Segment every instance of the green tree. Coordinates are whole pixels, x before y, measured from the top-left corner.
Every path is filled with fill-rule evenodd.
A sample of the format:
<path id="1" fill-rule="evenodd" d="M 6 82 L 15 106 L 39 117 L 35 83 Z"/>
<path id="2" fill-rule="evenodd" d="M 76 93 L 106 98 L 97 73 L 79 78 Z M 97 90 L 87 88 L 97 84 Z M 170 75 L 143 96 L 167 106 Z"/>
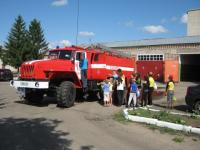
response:
<path id="1" fill-rule="evenodd" d="M 8 36 L 7 42 L 5 43 L 5 47 L 7 51 L 6 52 L 6 56 L 8 59 L 8 64 L 16 68 L 19 68 L 22 63 L 27 60 L 28 60 L 28 56 L 29 52 L 27 48 L 28 41 L 27 38 L 27 32 L 25 23 L 22 17 L 23 16 L 19 16 L 15 19 L 15 23 L 14 23 Z"/>
<path id="2" fill-rule="evenodd" d="M 29 48 L 31 52 L 30 59 L 40 59 L 41 57 L 40 52 L 48 49 L 48 44 L 45 39 L 43 31 L 41 27 L 41 26 L 40 22 L 35 19 L 33 20 L 32 20 L 29 26 L 28 37 L 28 48 Z"/>

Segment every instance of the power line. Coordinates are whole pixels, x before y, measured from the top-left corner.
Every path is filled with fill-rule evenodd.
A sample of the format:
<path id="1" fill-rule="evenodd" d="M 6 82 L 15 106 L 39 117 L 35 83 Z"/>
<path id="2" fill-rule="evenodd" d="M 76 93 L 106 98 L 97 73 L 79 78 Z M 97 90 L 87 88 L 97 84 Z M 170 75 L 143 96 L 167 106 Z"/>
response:
<path id="1" fill-rule="evenodd" d="M 77 25 L 76 34 L 76 45 L 78 45 L 78 41 L 79 27 L 79 0 L 77 0 L 78 4 L 77 5 L 77 22 L 76 27 Z"/>

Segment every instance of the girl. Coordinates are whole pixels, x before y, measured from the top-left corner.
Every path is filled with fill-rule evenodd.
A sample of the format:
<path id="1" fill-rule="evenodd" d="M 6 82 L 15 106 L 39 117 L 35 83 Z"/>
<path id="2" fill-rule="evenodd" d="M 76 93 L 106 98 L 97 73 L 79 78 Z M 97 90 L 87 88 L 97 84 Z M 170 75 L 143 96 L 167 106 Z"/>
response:
<path id="1" fill-rule="evenodd" d="M 113 89 L 114 79 L 112 78 L 110 78 L 109 87 L 109 103 L 111 107 L 112 105 L 112 101 L 113 93 Z"/>
<path id="2" fill-rule="evenodd" d="M 173 76 L 171 75 L 168 77 L 169 81 L 167 83 L 166 88 L 167 102 L 167 108 L 169 108 L 173 109 L 173 104 L 174 90 L 174 85 Z"/>
<path id="3" fill-rule="evenodd" d="M 103 85 L 104 101 L 104 106 L 109 106 L 109 83 L 108 79 L 106 79 L 104 84 Z"/>

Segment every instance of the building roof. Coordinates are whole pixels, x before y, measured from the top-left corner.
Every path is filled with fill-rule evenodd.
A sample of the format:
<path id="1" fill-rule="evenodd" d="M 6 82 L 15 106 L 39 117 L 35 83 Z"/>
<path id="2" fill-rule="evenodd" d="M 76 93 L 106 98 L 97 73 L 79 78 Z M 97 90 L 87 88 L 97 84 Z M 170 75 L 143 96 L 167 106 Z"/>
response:
<path id="1" fill-rule="evenodd" d="M 149 46 L 164 45 L 168 45 L 183 44 L 187 44 L 196 43 L 200 44 L 200 36 L 184 36 L 186 37 L 169 38 L 165 38 L 149 39 L 138 40 L 128 41 L 122 41 L 110 42 L 100 43 L 108 47 L 113 47 L 113 48 L 117 47 L 121 48 L 119 47 L 132 47 Z"/>
<path id="2" fill-rule="evenodd" d="M 200 11 L 200 8 L 195 8 L 197 9 L 191 9 L 187 11 L 187 13 L 193 11 Z"/>

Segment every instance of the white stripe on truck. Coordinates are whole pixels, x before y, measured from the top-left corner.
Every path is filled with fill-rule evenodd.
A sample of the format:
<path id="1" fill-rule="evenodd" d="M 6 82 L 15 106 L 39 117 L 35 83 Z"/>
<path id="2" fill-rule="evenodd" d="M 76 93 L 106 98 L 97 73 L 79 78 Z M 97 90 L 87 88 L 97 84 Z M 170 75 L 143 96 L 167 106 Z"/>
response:
<path id="1" fill-rule="evenodd" d="M 115 66 L 108 65 L 104 64 L 91 64 L 91 68 L 94 69 L 102 69 L 113 70 L 122 69 L 124 71 L 134 71 L 134 68 L 129 67 Z"/>

